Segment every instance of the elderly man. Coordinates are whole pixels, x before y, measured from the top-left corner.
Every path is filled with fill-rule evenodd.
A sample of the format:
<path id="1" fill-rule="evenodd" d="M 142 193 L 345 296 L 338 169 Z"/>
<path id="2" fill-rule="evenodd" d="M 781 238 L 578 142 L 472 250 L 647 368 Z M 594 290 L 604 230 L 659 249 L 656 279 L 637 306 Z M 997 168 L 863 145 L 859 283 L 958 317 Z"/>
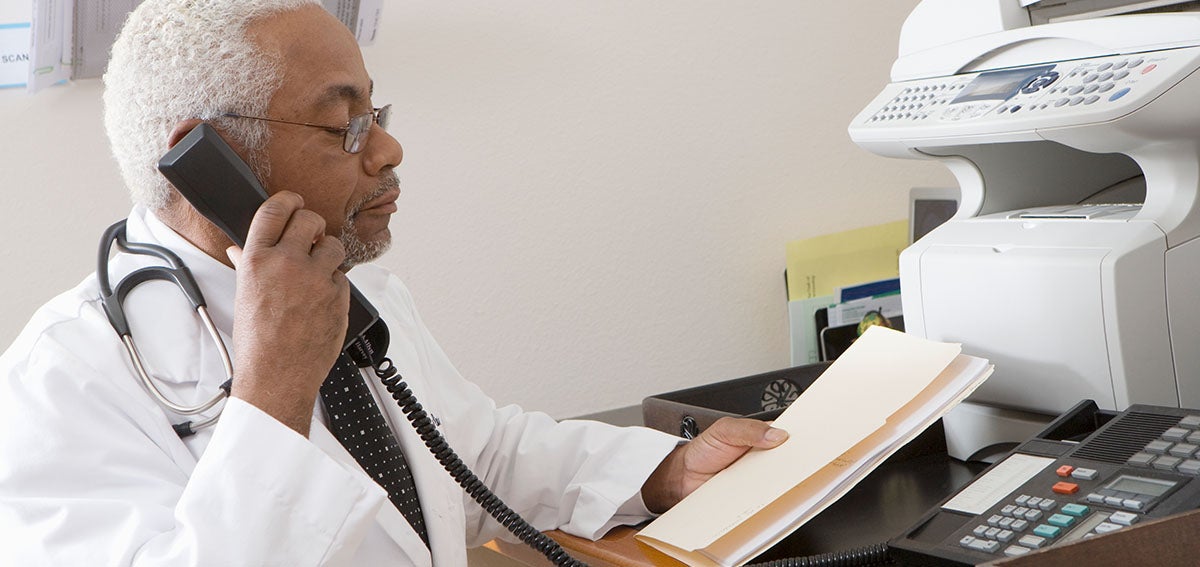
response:
<path id="1" fill-rule="evenodd" d="M 471 501 L 436 461 L 373 375 L 335 369 L 346 328 L 350 278 L 378 310 L 392 337 L 387 355 L 431 416 L 433 426 L 483 482 L 539 529 L 558 528 L 596 538 L 616 524 L 638 522 L 666 509 L 752 447 L 776 447 L 786 435 L 754 420 L 724 420 L 690 443 L 649 430 L 580 422 L 556 423 L 545 415 L 497 405 L 458 374 L 419 319 L 408 293 L 396 277 L 368 263 L 388 248 L 388 220 L 397 207 L 402 146 L 384 130 L 390 109 L 372 106 L 372 83 L 351 33 L 316 3 L 304 0 L 148 0 L 134 12 L 117 41 L 105 80 L 105 121 L 112 148 L 136 204 L 125 225 L 128 240 L 169 248 L 189 266 L 206 298 L 215 330 L 232 346 L 232 395 L 194 418 L 196 434 L 171 427 L 189 419 L 152 397 L 106 317 L 96 274 L 40 309 L 0 363 L 0 565 L 465 565 L 465 549 L 505 532 Z M 153 281 L 126 296 L 124 305 L 149 373 L 166 399 L 192 406 L 217 396 L 228 376 L 204 325 L 183 304 L 178 287 Z M 213 126 L 245 158 L 271 195 L 255 216 L 243 249 L 237 247 L 173 189 L 154 168 L 159 157 L 203 121 Z M 121 252 L 104 269 L 114 281 L 147 264 L 143 257 Z M 360 404 L 347 411 L 342 388 Z"/>

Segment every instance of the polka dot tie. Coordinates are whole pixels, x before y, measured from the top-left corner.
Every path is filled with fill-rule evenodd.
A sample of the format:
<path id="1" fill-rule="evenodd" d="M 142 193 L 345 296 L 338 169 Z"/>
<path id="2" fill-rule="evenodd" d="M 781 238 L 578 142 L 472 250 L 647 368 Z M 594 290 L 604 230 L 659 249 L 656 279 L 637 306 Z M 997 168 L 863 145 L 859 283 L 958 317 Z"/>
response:
<path id="1" fill-rule="evenodd" d="M 404 516 L 428 546 L 429 541 L 412 474 L 397 440 L 389 428 L 359 370 L 349 357 L 343 352 L 320 390 L 323 402 L 330 419 L 330 428 L 333 434 L 355 459 L 369 476 L 387 491 L 390 500 Z"/>

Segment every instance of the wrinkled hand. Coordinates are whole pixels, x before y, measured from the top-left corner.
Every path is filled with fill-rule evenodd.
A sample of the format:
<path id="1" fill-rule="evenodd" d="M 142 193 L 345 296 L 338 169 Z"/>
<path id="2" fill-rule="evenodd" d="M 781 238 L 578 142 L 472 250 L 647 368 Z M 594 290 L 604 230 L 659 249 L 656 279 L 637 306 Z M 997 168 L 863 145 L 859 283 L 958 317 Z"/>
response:
<path id="1" fill-rule="evenodd" d="M 232 394 L 256 406 L 306 437 L 312 417 L 312 409 L 321 384 L 338 357 L 347 326 L 349 283 L 339 268 L 346 255 L 338 239 L 325 235 L 325 220 L 315 212 L 303 208 L 303 199 L 295 193 L 282 191 L 270 197 L 255 214 L 243 250 L 233 246 L 227 251 L 237 270 L 233 339 L 236 355 Z"/>
<path id="2" fill-rule="evenodd" d="M 769 423 L 758 420 L 726 417 L 717 421 L 694 439 L 672 451 L 655 470 L 642 487 L 643 500 L 652 512 L 663 513 L 717 473 L 724 469 L 753 448 L 769 449 L 780 445 L 788 438 L 786 431 L 771 427 Z"/>

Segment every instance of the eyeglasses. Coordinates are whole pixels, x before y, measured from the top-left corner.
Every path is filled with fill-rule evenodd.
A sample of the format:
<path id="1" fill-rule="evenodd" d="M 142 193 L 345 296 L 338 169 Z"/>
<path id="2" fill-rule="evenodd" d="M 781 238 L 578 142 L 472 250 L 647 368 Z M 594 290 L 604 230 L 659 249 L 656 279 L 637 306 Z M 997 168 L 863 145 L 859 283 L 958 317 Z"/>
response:
<path id="1" fill-rule="evenodd" d="M 248 119 L 318 128 L 344 135 L 343 150 L 351 154 L 360 153 L 365 146 L 372 124 L 377 124 L 386 131 L 389 122 L 391 105 L 390 104 L 380 108 L 375 108 L 370 111 L 353 117 L 343 126 L 326 125 L 303 122 L 297 122 L 261 117 L 247 116 L 235 113 L 223 113 L 223 117 Z"/>

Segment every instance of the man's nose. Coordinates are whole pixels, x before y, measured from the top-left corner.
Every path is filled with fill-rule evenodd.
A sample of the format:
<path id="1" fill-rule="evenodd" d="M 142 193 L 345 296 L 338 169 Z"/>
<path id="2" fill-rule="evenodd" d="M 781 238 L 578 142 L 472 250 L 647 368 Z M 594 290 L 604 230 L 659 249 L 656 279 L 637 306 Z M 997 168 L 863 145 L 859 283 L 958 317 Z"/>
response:
<path id="1" fill-rule="evenodd" d="M 378 176 L 384 169 L 397 167 L 403 161 L 403 150 L 401 144 L 388 132 L 377 124 L 373 124 L 367 142 L 367 146 L 364 151 L 363 167 L 370 176 Z"/>

